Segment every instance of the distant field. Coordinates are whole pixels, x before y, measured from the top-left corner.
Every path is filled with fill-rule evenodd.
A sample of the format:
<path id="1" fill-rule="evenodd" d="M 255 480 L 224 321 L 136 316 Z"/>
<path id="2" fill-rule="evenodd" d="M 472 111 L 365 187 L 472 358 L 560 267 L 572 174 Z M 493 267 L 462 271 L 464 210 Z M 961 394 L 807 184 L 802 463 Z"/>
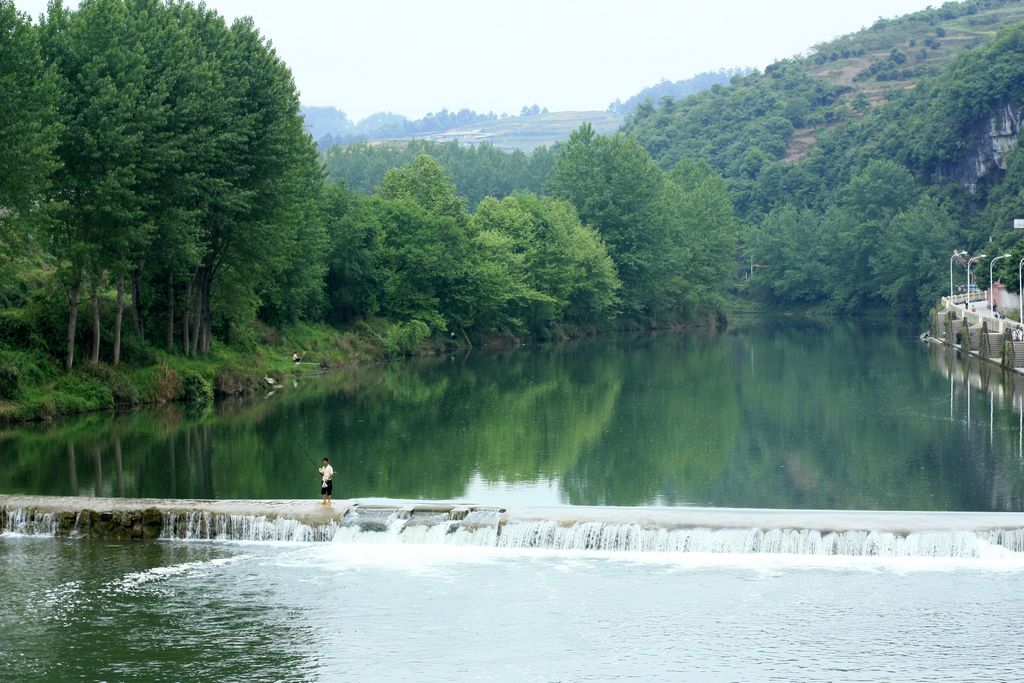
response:
<path id="1" fill-rule="evenodd" d="M 611 113 L 598 111 L 569 111 L 507 118 L 473 124 L 463 128 L 416 136 L 421 139 L 443 142 L 454 140 L 467 145 L 485 142 L 505 151 L 519 150 L 528 152 L 539 146 L 547 146 L 566 140 L 572 132 L 588 121 L 597 133 L 607 135 L 616 132 L 623 122 L 622 118 Z"/>
<path id="2" fill-rule="evenodd" d="M 831 59 L 821 64 L 809 64 L 808 69 L 811 74 L 826 81 L 852 88 L 845 99 L 851 99 L 862 92 L 872 104 L 885 100 L 885 90 L 912 87 L 921 75 L 936 71 L 954 56 L 994 37 L 999 30 L 1009 25 L 1024 21 L 1024 3 L 976 12 L 976 14 L 931 23 L 919 22 L 912 24 L 899 20 L 840 38 L 820 46 L 818 52 L 827 55 L 833 52 L 843 53 L 844 48 L 865 48 L 864 54 Z M 885 62 L 893 49 L 900 51 L 907 58 L 898 68 L 918 70 L 918 75 L 886 79 L 863 75 L 873 62 Z"/>

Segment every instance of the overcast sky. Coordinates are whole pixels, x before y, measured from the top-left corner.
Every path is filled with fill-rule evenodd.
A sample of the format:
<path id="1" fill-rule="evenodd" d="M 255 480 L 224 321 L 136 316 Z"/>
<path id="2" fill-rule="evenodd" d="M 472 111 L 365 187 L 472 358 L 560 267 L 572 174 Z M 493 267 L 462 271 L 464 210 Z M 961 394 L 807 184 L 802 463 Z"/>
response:
<path id="1" fill-rule="evenodd" d="M 206 4 L 230 18 L 249 14 L 293 71 L 304 105 L 334 105 L 356 120 L 376 111 L 390 111 L 414 118 L 442 108 L 517 113 L 522 106 L 535 103 L 553 110 L 603 110 L 616 98 L 624 99 L 663 79 L 679 80 L 704 71 L 740 66 L 763 67 L 775 60 L 806 51 L 812 45 L 872 24 L 879 17 L 891 17 L 923 9 L 935 0 L 532 0 L 207 0 Z M 36 17 L 45 10 L 46 0 L 15 0 L 16 7 Z"/>

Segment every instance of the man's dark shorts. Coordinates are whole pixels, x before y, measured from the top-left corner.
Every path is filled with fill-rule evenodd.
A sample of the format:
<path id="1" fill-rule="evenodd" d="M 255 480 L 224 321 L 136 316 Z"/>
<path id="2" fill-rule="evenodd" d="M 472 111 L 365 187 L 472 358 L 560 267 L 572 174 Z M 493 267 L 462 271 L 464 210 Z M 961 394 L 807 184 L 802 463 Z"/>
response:
<path id="1" fill-rule="evenodd" d="M 321 495 L 332 495 L 333 491 L 333 480 L 322 483 Z"/>

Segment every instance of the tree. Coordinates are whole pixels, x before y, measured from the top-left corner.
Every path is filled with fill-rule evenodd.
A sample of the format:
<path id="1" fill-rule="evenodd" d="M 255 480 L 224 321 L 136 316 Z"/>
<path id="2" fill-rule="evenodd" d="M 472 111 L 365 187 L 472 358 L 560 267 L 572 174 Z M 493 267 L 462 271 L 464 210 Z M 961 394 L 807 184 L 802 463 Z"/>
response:
<path id="1" fill-rule="evenodd" d="M 840 307 L 850 309 L 880 298 L 879 284 L 870 265 L 878 251 L 884 249 L 885 230 L 889 220 L 895 215 L 913 205 L 920 191 L 915 179 L 906 168 L 891 160 L 873 160 L 840 191 L 842 210 L 828 214 L 834 219 L 826 230 L 830 231 L 835 242 L 830 259 L 837 277 L 833 286 L 833 302 Z"/>
<path id="2" fill-rule="evenodd" d="M 201 37 L 216 61 L 223 84 L 212 137 L 197 165 L 202 175 L 196 192 L 200 201 L 201 258 L 190 284 L 196 294 L 193 317 L 197 325 L 191 340 L 192 351 L 209 352 L 212 339 L 215 303 L 222 305 L 217 317 L 226 333 L 243 318 L 246 307 L 258 306 L 262 283 L 271 281 L 304 256 L 292 249 L 299 221 L 312 215 L 304 212 L 310 189 L 320 182 L 319 162 L 311 139 L 303 131 L 297 92 L 288 68 L 260 35 L 249 18 L 236 21 L 226 32 L 220 20 L 210 22 Z M 236 286 L 221 292 L 218 288 L 222 276 Z M 223 293 L 220 303 L 214 296 Z M 231 310 L 234 303 L 242 309 Z"/>
<path id="3" fill-rule="evenodd" d="M 390 170 L 384 177 L 379 192 L 380 196 L 387 199 L 395 199 L 404 198 L 411 199 L 428 212 L 438 215 L 448 216 L 460 223 L 465 223 L 468 219 L 465 199 L 457 195 L 453 181 L 436 158 L 425 154 L 419 156 L 410 164 Z"/>
<path id="4" fill-rule="evenodd" d="M 385 277 L 383 258 L 384 229 L 379 209 L 379 201 L 347 190 L 343 183 L 326 183 L 322 197 L 322 208 L 325 218 L 329 244 L 329 253 L 327 262 L 326 289 L 328 300 L 328 320 L 344 324 L 361 316 L 373 316 L 379 312 L 383 298 L 383 284 Z"/>
<path id="5" fill-rule="evenodd" d="M 119 268 L 128 254 L 148 242 L 153 227 L 146 212 L 150 200 L 143 187 L 151 168 L 147 158 L 149 140 L 163 118 L 162 93 L 149 78 L 147 53 L 138 38 L 132 14 L 121 0 L 94 0 L 71 14 L 59 4 L 52 5 L 43 29 L 45 55 L 60 76 L 63 89 L 60 112 L 66 125 L 57 148 L 62 164 L 55 178 L 63 206 L 52 232 L 54 249 L 64 265 L 62 276 L 69 303 L 66 369 L 73 367 L 78 297 L 83 281 L 89 282 L 93 327 L 91 362 L 98 362 L 100 350 L 99 290 L 109 268 Z"/>
<path id="6" fill-rule="evenodd" d="M 518 278 L 537 293 L 516 298 L 515 304 L 522 307 L 514 314 L 536 332 L 542 331 L 549 323 L 569 319 L 579 322 L 596 322 L 610 319 L 617 301 L 616 293 L 620 285 L 612 261 L 595 230 L 582 225 L 572 206 L 564 201 L 526 194 L 508 197 L 500 201 L 490 197 L 481 202 L 474 217 L 474 223 L 479 233 L 497 233 L 509 241 L 509 253 L 491 256 L 514 265 Z"/>
<path id="7" fill-rule="evenodd" d="M 448 330 L 450 324 L 464 324 L 465 320 L 459 320 L 451 310 L 456 292 L 468 295 L 466 273 L 469 250 L 469 236 L 453 217 L 430 213 L 409 197 L 381 201 L 378 205 L 381 223 L 387 226 L 383 247 L 384 274 L 381 311 L 384 315 L 398 321 L 421 321 L 434 330 Z"/>
<path id="8" fill-rule="evenodd" d="M 677 280 L 682 286 L 679 296 L 698 297 L 702 300 L 721 299 L 723 287 L 735 270 L 735 257 L 737 250 L 738 223 L 726 182 L 705 162 L 682 160 L 672 171 L 666 187 L 669 197 L 674 239 L 679 245 L 678 252 L 685 261 L 680 263 L 675 270 Z"/>
<path id="9" fill-rule="evenodd" d="M 57 169 L 58 161 L 54 154 L 60 130 L 57 114 L 58 87 L 55 74 L 44 64 L 38 32 L 31 24 L 27 16 L 17 12 L 12 0 L 0 0 L 0 114 L 0 228 L 12 231 L 15 216 L 30 213 L 38 206 L 49 186 L 51 174 Z M 3 235 L 0 231 L 0 249 L 4 247 Z"/>
<path id="10" fill-rule="evenodd" d="M 396 242 L 392 224 L 387 222 L 387 244 L 400 255 L 403 262 L 423 260 L 432 277 L 430 290 L 437 301 L 437 317 L 426 321 L 432 328 L 444 330 L 450 325 L 463 329 L 472 327 L 476 321 L 476 284 L 473 276 L 478 273 L 479 263 L 473 258 L 479 254 L 471 249 L 471 228 L 465 200 L 457 195 L 453 182 L 436 159 L 422 154 L 411 164 L 389 171 L 385 176 L 378 193 L 384 199 L 397 200 L 407 205 L 411 202 L 422 210 L 422 214 L 405 211 L 395 215 L 400 227 L 409 230 L 410 245 Z M 437 232 L 432 241 L 423 231 L 429 225 Z M 399 281 L 408 282 L 416 277 L 405 274 Z M 429 307 L 420 303 L 424 311 Z"/>
<path id="11" fill-rule="evenodd" d="M 650 315 L 663 294 L 671 274 L 676 249 L 672 240 L 664 203 L 665 177 L 646 152 L 635 140 L 618 135 L 611 137 L 597 136 L 589 124 L 585 124 L 570 136 L 569 140 L 561 149 L 548 187 L 555 196 L 569 201 L 576 209 L 581 220 L 597 229 L 617 267 L 622 284 L 621 300 L 624 312 L 634 315 Z"/>
<path id="12" fill-rule="evenodd" d="M 887 224 L 881 244 L 870 258 L 870 265 L 881 296 L 898 313 L 916 315 L 926 313 L 946 291 L 946 277 L 949 255 L 954 249 L 955 224 L 947 211 L 932 197 L 924 195 L 912 206 L 894 216 Z"/>

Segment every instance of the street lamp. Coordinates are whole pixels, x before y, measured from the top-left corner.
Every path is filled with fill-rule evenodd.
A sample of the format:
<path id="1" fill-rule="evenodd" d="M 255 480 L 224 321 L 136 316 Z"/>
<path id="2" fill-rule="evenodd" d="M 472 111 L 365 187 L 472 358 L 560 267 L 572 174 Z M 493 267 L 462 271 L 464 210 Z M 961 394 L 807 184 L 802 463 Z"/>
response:
<path id="1" fill-rule="evenodd" d="M 968 260 L 966 265 L 967 277 L 967 294 L 966 303 L 969 304 L 971 299 L 971 267 L 973 262 L 983 258 L 987 258 L 987 254 L 981 254 Z"/>
<path id="2" fill-rule="evenodd" d="M 954 295 L 953 291 L 953 261 L 958 257 L 963 256 L 967 254 L 967 250 L 962 250 L 958 252 L 954 250 L 954 252 L 950 259 L 949 265 L 950 279 L 950 305 L 952 306 L 953 302 L 952 300 Z"/>
<path id="3" fill-rule="evenodd" d="M 1001 259 L 1009 258 L 1012 254 L 1005 254 L 993 258 L 990 262 L 989 295 L 988 295 L 990 311 L 994 311 L 993 271 L 993 266 L 995 262 Z"/>
<path id="4" fill-rule="evenodd" d="M 1018 272 L 1019 276 L 1019 289 L 1018 291 L 1020 304 L 1019 321 L 1024 325 L 1024 285 L 1022 285 L 1022 268 L 1024 268 L 1024 258 L 1022 258 L 1019 264 Z"/>

